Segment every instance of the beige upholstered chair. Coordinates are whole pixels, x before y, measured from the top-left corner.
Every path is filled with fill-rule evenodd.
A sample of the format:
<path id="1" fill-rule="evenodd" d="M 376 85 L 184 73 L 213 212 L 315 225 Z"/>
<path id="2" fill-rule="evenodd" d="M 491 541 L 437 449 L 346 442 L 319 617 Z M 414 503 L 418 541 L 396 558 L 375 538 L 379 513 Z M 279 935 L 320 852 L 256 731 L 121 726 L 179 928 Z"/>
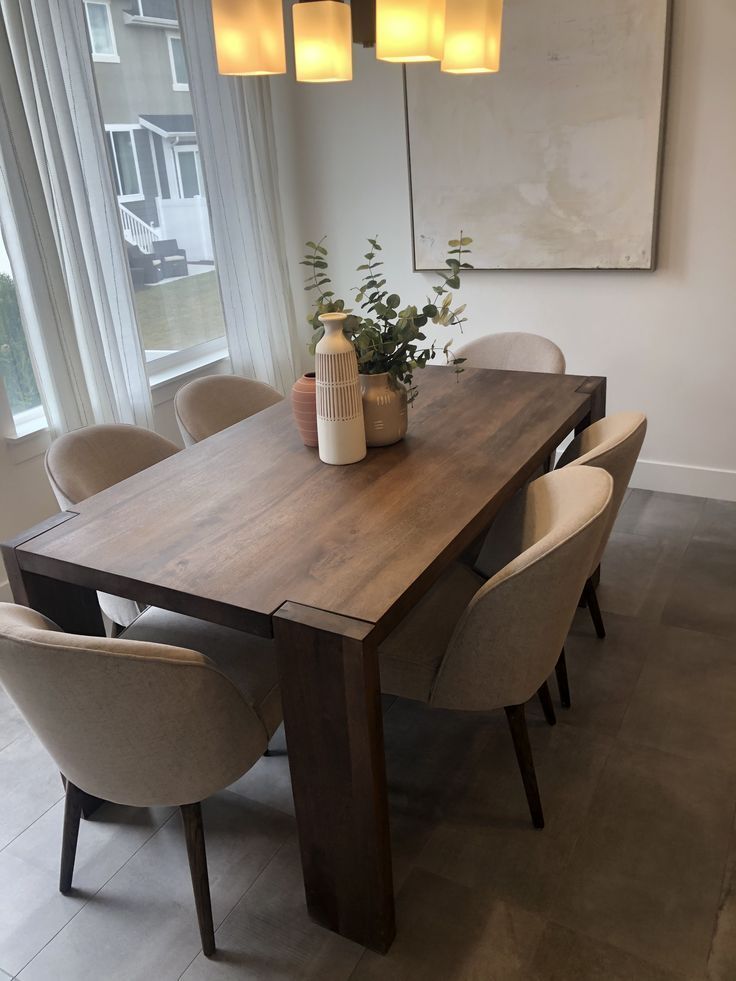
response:
<path id="1" fill-rule="evenodd" d="M 235 781 L 259 759 L 281 718 L 273 642 L 245 636 L 237 631 L 176 617 L 173 632 L 167 632 L 167 614 L 149 609 L 125 636 L 114 639 L 68 635 L 33 610 L 0 603 L 0 680 L 67 780 L 59 890 L 67 894 L 71 888 L 81 810 L 89 795 L 122 804 L 142 807 L 160 805 L 181 807 L 203 951 L 210 957 L 215 948 L 200 801 Z M 239 656 L 251 640 L 247 658 Z"/>
<path id="2" fill-rule="evenodd" d="M 455 357 L 466 358 L 469 367 L 564 374 L 566 367 L 564 355 L 557 345 L 543 336 L 521 332 L 503 332 L 495 334 L 490 334 L 469 342 L 455 351 Z"/>
<path id="3" fill-rule="evenodd" d="M 175 398 L 175 409 L 178 423 L 185 445 L 189 446 L 229 427 L 282 400 L 283 396 L 270 386 L 264 383 L 234 375 L 214 375 L 196 379 L 179 389 Z"/>
<path id="4" fill-rule="evenodd" d="M 515 499 L 498 541 L 498 555 L 503 557 L 502 566 L 489 580 L 458 563 L 438 582 L 379 648 L 382 689 L 386 692 L 427 702 L 436 707 L 482 712 L 505 707 L 534 825 L 543 828 L 543 817 L 525 719 L 524 704 L 544 686 L 555 665 L 606 524 L 614 482 L 605 471 L 580 466 L 545 475 L 525 487 Z"/>
<path id="5" fill-rule="evenodd" d="M 53 491 L 62 510 L 68 510 L 87 498 L 179 452 L 179 447 L 153 431 L 130 425 L 112 424 L 91 426 L 68 433 L 55 440 L 47 452 L 45 461 L 46 471 Z M 131 600 L 101 593 L 98 596 L 102 610 L 118 628 L 128 626 L 138 615 L 143 607 Z"/>
<path id="6" fill-rule="evenodd" d="M 646 434 L 647 420 L 644 414 L 637 412 L 620 412 L 604 418 L 583 430 L 564 451 L 557 465 L 557 469 L 582 465 L 602 468 L 610 474 L 614 481 L 614 487 L 611 510 L 601 543 L 590 567 L 590 573 L 584 588 L 583 598 L 590 611 L 597 635 L 601 639 L 605 637 L 605 630 L 592 577 L 599 564 L 626 492 Z"/>

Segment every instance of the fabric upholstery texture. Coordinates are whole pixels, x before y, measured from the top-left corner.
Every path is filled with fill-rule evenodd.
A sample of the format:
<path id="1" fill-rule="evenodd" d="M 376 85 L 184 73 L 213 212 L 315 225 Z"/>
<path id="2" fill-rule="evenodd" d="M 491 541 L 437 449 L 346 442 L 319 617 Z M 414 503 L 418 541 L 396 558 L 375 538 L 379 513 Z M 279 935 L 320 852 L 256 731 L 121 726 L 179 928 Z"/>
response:
<path id="1" fill-rule="evenodd" d="M 277 666 L 275 642 L 271 639 L 257 637 L 237 630 L 168 611 L 152 607 L 147 610 L 120 636 L 124 639 L 171 645 L 196 651 L 208 658 L 236 685 L 247 702 L 257 712 L 270 738 L 281 723 L 282 715 Z"/>
<path id="2" fill-rule="evenodd" d="M 110 801 L 134 806 L 175 805 L 197 802 L 235 781 L 254 764 L 267 748 L 268 737 L 261 719 L 239 690 L 206 656 L 191 650 L 140 641 L 67 635 L 35 611 L 9 604 L 0 604 L 0 681 L 65 776 L 84 791 Z"/>
<path id="3" fill-rule="evenodd" d="M 646 416 L 639 412 L 620 412 L 603 418 L 585 429 L 571 442 L 560 457 L 557 468 L 582 465 L 602 468 L 610 474 L 614 482 L 612 504 L 599 549 L 595 555 L 589 573 L 597 568 L 608 541 L 645 438 L 647 423 Z"/>
<path id="4" fill-rule="evenodd" d="M 189 446 L 225 429 L 282 400 L 283 396 L 273 388 L 265 383 L 233 375 L 214 375 L 196 379 L 179 389 L 175 398 L 175 407 L 178 425 L 185 445 Z"/>
<path id="5" fill-rule="evenodd" d="M 62 510 L 67 510 L 89 497 L 179 452 L 179 447 L 153 431 L 130 425 L 112 424 L 91 426 L 65 434 L 53 442 L 46 454 L 45 467 L 53 491 Z M 101 609 L 115 623 L 125 627 L 138 616 L 142 607 L 132 600 L 98 592 Z"/>
<path id="6" fill-rule="evenodd" d="M 503 332 L 495 334 L 490 334 L 469 342 L 455 351 L 455 357 L 466 357 L 469 367 L 564 374 L 566 369 L 564 354 L 554 342 L 540 335 L 522 332 Z"/>
<path id="7" fill-rule="evenodd" d="M 466 566 L 456 562 L 426 594 L 380 646 L 380 669 L 382 689 L 387 692 L 422 701 L 428 701 L 432 685 L 456 624 L 470 601 L 486 580 Z"/>
<path id="8" fill-rule="evenodd" d="M 438 707 L 482 711 L 526 702 L 552 673 L 570 625 L 594 555 L 604 530 L 613 492 L 613 479 L 604 471 L 584 466 L 546 474 L 525 487 L 514 501 L 504 552 L 507 562 L 486 582 L 480 577 L 454 567 L 434 586 L 430 603 L 411 612 L 379 648 L 383 690 L 406 697 L 421 698 Z M 432 630 L 446 634 L 453 627 L 443 655 L 439 656 Z M 436 664 L 436 672 L 427 692 L 427 676 Z M 465 590 L 469 595 L 463 610 L 460 597 Z"/>

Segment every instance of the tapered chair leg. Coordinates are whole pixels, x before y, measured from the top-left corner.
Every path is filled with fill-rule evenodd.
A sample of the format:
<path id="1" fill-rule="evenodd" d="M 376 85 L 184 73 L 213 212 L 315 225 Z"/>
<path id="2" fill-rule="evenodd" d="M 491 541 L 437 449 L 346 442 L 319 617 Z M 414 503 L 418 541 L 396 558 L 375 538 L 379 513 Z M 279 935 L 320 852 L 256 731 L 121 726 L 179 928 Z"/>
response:
<path id="1" fill-rule="evenodd" d="M 517 705 L 504 707 L 507 717 L 521 774 L 534 827 L 539 828 L 544 828 L 544 818 L 536 778 L 535 770 L 525 717 L 525 705 Z"/>
<path id="2" fill-rule="evenodd" d="M 586 582 L 583 593 L 586 604 L 590 612 L 597 636 L 600 640 L 606 637 L 606 633 L 598 601 L 595 587 L 590 577 Z"/>
<path id="3" fill-rule="evenodd" d="M 180 806 L 184 826 L 187 850 L 196 908 L 203 953 L 209 958 L 215 953 L 215 944 L 204 835 L 201 807 L 200 802 Z"/>
<path id="4" fill-rule="evenodd" d="M 547 682 L 545 681 L 538 691 L 538 697 L 547 723 L 553 727 L 556 723 L 556 717 L 551 696 Z"/>
<path id="5" fill-rule="evenodd" d="M 570 709 L 571 703 L 564 646 L 563 647 L 555 667 L 555 671 L 560 697 L 561 707 Z"/>
<path id="6" fill-rule="evenodd" d="M 66 781 L 66 792 L 62 840 L 60 875 L 59 888 L 61 893 L 66 895 L 71 891 L 80 822 L 82 811 L 83 793 L 74 785 L 70 781 Z"/>

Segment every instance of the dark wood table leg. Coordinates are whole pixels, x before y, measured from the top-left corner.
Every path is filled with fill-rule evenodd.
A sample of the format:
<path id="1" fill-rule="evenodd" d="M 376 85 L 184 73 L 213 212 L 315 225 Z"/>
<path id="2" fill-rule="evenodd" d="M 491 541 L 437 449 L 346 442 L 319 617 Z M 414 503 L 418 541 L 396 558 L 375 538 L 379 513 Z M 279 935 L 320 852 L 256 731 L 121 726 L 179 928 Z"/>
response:
<path id="1" fill-rule="evenodd" d="M 590 407 L 588 412 L 575 429 L 576 436 L 593 423 L 604 417 L 606 412 L 606 401 L 607 381 L 605 377 L 590 377 L 577 390 L 581 392 L 586 392 L 590 394 Z M 600 580 L 600 565 L 590 577 L 590 581 L 596 589 Z"/>
<path id="2" fill-rule="evenodd" d="M 393 885 L 378 662 L 375 643 L 371 638 L 373 625 L 287 602 L 273 617 L 278 651 L 284 717 L 308 911 L 316 922 L 376 951 L 386 953 L 395 935 Z"/>
<path id="3" fill-rule="evenodd" d="M 35 537 L 58 525 L 76 517 L 74 512 L 64 512 L 56 515 L 18 537 L 1 544 L 0 549 L 15 603 L 31 608 L 46 616 L 66 632 L 94 636 L 105 636 L 104 624 L 95 590 L 59 580 L 24 569 L 17 550 Z"/>

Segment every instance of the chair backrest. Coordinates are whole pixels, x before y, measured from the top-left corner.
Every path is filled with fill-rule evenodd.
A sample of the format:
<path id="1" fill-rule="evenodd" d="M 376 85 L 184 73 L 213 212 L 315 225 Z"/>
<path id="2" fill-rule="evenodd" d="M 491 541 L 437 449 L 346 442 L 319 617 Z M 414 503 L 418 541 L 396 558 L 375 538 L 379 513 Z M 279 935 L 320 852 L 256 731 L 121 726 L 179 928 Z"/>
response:
<path id="1" fill-rule="evenodd" d="M 139 641 L 67 635 L 35 611 L 10 604 L 0 604 L 0 681 L 64 775 L 79 788 L 103 799 L 134 806 L 173 805 L 197 802 L 233 782 L 263 755 L 269 739 L 263 724 L 236 687 L 209 659 L 194 651 Z"/>
<path id="2" fill-rule="evenodd" d="M 639 412 L 620 412 L 603 418 L 582 431 L 564 451 L 557 465 L 558 470 L 565 467 L 583 465 L 605 469 L 614 480 L 612 504 L 600 546 L 593 559 L 590 572 L 597 568 L 608 541 L 645 438 L 647 423 L 646 415 Z"/>
<path id="3" fill-rule="evenodd" d="M 131 425 L 111 424 L 91 426 L 68 433 L 56 439 L 47 452 L 45 463 L 51 485 L 61 508 L 65 509 L 179 452 L 179 446 L 152 431 Z"/>
<path id="4" fill-rule="evenodd" d="M 454 352 L 455 357 L 465 357 L 469 367 L 564 374 L 566 366 L 565 358 L 559 347 L 550 340 L 542 336 L 530 333 L 518 332 L 502 332 L 481 337 L 462 346 Z"/>
<path id="5" fill-rule="evenodd" d="M 213 375 L 197 379 L 180 388 L 175 397 L 175 408 L 178 423 L 185 445 L 189 446 L 229 427 L 282 400 L 283 396 L 267 384 L 235 375 Z"/>
<path id="6" fill-rule="evenodd" d="M 613 479 L 603 470 L 581 467 L 546 474 L 527 486 L 506 509 L 500 551 L 514 557 L 478 590 L 457 624 L 434 683 L 430 702 L 440 707 L 470 710 L 484 710 L 527 702 L 552 672 L 564 643 L 605 525 L 613 491 Z"/>

